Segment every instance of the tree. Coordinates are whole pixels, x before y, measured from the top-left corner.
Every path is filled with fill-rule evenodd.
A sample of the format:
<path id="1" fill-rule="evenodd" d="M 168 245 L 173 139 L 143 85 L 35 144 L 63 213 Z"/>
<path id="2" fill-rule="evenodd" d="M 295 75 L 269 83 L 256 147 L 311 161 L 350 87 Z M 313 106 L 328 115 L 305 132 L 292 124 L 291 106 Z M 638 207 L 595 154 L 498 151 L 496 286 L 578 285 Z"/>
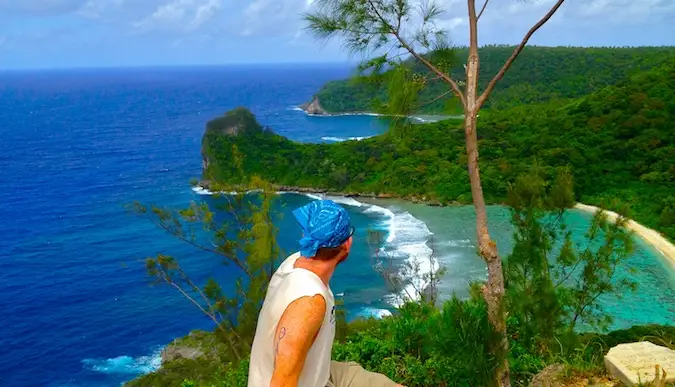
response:
<path id="1" fill-rule="evenodd" d="M 536 165 L 530 172 L 517 178 L 515 183 L 510 185 L 507 202 L 510 207 L 512 222 L 515 228 L 514 237 L 514 247 L 505 264 L 506 298 L 509 314 L 509 328 L 518 339 L 519 343 L 534 353 L 548 350 L 557 336 L 567 339 L 575 339 L 574 328 L 580 323 L 596 329 L 604 329 L 611 320 L 611 316 L 601 310 L 598 299 L 607 293 L 618 297 L 635 288 L 636 284 L 618 271 L 633 251 L 633 234 L 624 228 L 627 221 L 623 216 L 615 222 L 609 221 L 605 213 L 600 210 L 594 216 L 583 243 L 573 243 L 572 233 L 565 221 L 567 209 L 575 204 L 571 176 L 568 169 L 561 169 L 552 183 L 547 182 L 540 167 Z"/>
<path id="2" fill-rule="evenodd" d="M 496 243 L 490 237 L 487 222 L 486 206 L 482 188 L 478 161 L 477 120 L 478 113 L 496 85 L 516 59 L 535 32 L 548 21 L 563 4 L 565 0 L 557 0 L 549 10 L 527 33 L 501 68 L 480 94 L 478 88 L 480 61 L 478 50 L 478 22 L 490 3 L 485 0 L 478 12 L 475 0 L 468 0 L 469 48 L 465 71 L 464 87 L 450 71 L 454 57 L 449 46 L 446 32 L 438 28 L 435 22 L 443 10 L 431 0 L 421 3 L 418 14 L 414 12 L 413 2 L 409 0 L 317 0 L 318 11 L 305 16 L 309 29 L 318 37 L 327 39 L 336 36 L 342 37 L 346 48 L 353 52 L 373 53 L 384 50 L 384 54 L 367 61 L 361 67 L 362 71 L 369 70 L 371 75 L 376 77 L 385 69 L 394 69 L 388 103 L 385 107 L 390 114 L 408 114 L 414 106 L 418 106 L 417 96 L 428 80 L 439 80 L 447 84 L 448 90 L 436 99 L 453 93 L 459 101 L 464 112 L 465 140 L 472 197 L 475 209 L 479 252 L 486 262 L 488 270 L 488 280 L 482 292 L 488 306 L 488 318 L 495 329 L 501 336 L 500 343 L 494 347 L 494 353 L 504 359 L 496 372 L 496 381 L 498 386 L 510 386 L 509 367 L 505 354 L 508 350 L 505 315 L 502 303 L 505 290 L 501 259 L 498 254 Z M 413 72 L 410 65 L 400 58 L 405 55 L 411 55 L 415 63 L 428 69 L 429 74 L 421 77 Z"/>
<path id="3" fill-rule="evenodd" d="M 146 269 L 156 284 L 168 285 L 176 290 L 214 323 L 216 336 L 225 347 L 217 354 L 221 361 L 235 362 L 247 358 L 252 344 L 258 317 L 269 281 L 279 262 L 280 252 L 276 241 L 277 229 L 274 223 L 273 200 L 277 193 L 267 184 L 253 177 L 248 185 L 228 186 L 212 182 L 209 188 L 216 192 L 227 192 L 236 191 L 240 193 L 223 195 L 217 194 L 213 197 L 218 211 L 212 211 L 206 202 L 190 204 L 186 209 L 174 210 L 134 203 L 133 210 L 137 215 L 148 218 L 161 229 L 178 239 L 202 251 L 221 259 L 224 265 L 232 265 L 240 274 L 233 287 L 224 289 L 213 277 L 201 285 L 182 267 L 178 258 L 163 253 L 146 259 Z"/>

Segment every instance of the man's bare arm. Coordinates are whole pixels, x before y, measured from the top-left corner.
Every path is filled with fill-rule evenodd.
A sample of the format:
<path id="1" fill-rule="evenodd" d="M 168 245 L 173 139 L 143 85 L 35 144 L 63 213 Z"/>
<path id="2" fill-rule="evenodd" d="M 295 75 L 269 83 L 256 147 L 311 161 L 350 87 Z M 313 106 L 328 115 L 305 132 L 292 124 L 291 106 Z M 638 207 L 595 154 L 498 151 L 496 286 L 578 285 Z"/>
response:
<path id="1" fill-rule="evenodd" d="M 275 367 L 271 382 L 271 387 L 296 387 L 305 362 L 307 354 L 316 337 L 323 322 L 326 310 L 326 303 L 322 295 L 316 295 L 312 297 L 303 297 L 296 300 L 287 307 L 277 326 L 275 336 Z"/>

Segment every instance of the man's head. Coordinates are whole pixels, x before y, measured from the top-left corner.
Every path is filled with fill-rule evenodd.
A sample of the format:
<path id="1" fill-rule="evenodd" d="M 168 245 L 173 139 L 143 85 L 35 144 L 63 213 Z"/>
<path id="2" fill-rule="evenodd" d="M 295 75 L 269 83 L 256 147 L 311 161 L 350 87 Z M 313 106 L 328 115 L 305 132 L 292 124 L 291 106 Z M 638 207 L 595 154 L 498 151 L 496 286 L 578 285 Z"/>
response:
<path id="1" fill-rule="evenodd" d="M 304 236 L 300 239 L 301 253 L 303 257 L 326 261 L 335 259 L 340 262 L 346 259 L 350 251 L 354 229 L 351 225 L 350 216 L 346 210 L 331 200 L 317 200 L 292 211 L 302 229 Z"/>

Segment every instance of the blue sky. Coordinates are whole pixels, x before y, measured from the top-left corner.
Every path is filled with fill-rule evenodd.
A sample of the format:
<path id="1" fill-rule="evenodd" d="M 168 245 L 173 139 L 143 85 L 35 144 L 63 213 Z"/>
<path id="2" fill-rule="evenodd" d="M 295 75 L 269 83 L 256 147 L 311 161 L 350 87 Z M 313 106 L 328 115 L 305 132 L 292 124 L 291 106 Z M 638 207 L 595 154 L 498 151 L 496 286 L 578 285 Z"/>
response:
<path id="1" fill-rule="evenodd" d="M 208 64 L 341 62 L 349 59 L 337 41 L 327 43 L 317 41 L 305 32 L 301 14 L 316 7 L 314 0 L 0 0 L 0 68 L 30 68 Z M 612 45 L 675 45 L 675 0 L 568 0 L 559 12 L 530 42 L 542 45 Z M 480 26 L 480 44 L 513 44 L 518 42 L 524 33 L 550 6 L 553 0 L 492 0 Z M 461 45 L 467 43 L 466 0 L 441 0 L 445 12 L 438 24 L 447 29 L 455 44 Z"/>

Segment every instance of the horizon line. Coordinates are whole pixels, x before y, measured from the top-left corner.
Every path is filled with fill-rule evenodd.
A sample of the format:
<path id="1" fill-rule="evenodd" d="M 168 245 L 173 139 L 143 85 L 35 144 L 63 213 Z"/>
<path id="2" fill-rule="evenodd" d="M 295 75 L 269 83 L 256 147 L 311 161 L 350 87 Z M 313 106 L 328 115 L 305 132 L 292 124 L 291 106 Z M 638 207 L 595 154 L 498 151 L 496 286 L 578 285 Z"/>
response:
<path id="1" fill-rule="evenodd" d="M 6 72 L 39 71 L 94 70 L 137 69 L 202 68 L 215 68 L 251 66 L 256 67 L 285 66 L 356 66 L 364 60 L 356 60 L 344 59 L 346 60 L 301 62 L 284 61 L 278 62 L 251 62 L 229 63 L 197 63 L 191 64 L 187 63 L 175 64 L 131 64 L 109 65 L 75 65 L 71 66 L 65 65 L 48 66 L 10 67 L 4 68 L 0 66 L 0 73 Z M 627 49 L 650 48 L 675 48 L 675 45 L 631 45 L 619 46 L 615 45 L 597 46 L 554 45 L 537 45 L 535 44 L 524 47 L 551 48 L 608 49 Z M 516 44 L 484 44 L 478 48 L 493 47 L 516 47 Z M 466 49 L 468 46 L 454 46 L 453 49 Z"/>

